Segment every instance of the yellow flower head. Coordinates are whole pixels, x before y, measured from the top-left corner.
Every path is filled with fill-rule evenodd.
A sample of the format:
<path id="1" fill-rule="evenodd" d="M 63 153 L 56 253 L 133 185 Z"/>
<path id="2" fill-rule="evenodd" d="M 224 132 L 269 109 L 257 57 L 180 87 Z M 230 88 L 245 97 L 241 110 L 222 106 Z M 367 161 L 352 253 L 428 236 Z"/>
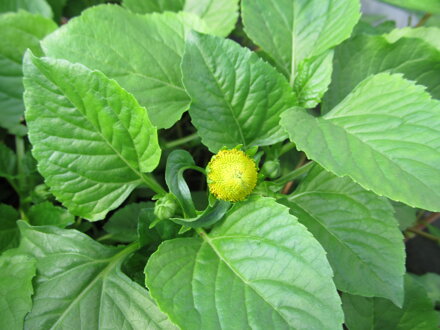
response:
<path id="1" fill-rule="evenodd" d="M 214 155 L 210 161 L 207 168 L 207 173 L 209 190 L 216 198 L 227 201 L 235 202 L 243 200 L 252 192 L 256 185 L 257 181 L 257 170 L 255 162 L 247 155 L 243 151 L 235 149 L 223 150 Z"/>

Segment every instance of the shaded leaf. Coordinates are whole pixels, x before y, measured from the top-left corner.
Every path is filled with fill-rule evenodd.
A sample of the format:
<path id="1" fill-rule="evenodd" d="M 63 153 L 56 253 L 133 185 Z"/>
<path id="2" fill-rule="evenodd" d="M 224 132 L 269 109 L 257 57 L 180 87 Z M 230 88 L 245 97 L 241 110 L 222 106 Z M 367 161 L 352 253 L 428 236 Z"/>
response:
<path id="1" fill-rule="evenodd" d="M 322 113 L 328 112 L 340 102 L 362 81 L 371 75 L 382 72 L 401 73 L 408 79 L 413 80 L 427 87 L 428 92 L 435 98 L 440 98 L 440 52 L 433 46 L 422 40 L 411 38 L 402 38 L 394 43 L 390 43 L 385 36 L 368 36 L 364 35 L 353 38 L 339 46 L 335 51 L 332 81 L 323 101 Z"/>
<path id="2" fill-rule="evenodd" d="M 20 216 L 17 210 L 9 205 L 4 204 L 0 204 L 0 253 L 5 250 L 13 248 L 17 246 L 19 242 L 20 235 L 16 223 Z"/>
<path id="3" fill-rule="evenodd" d="M 410 275 L 405 276 L 405 300 L 402 309 L 397 307 L 388 300 L 380 298 L 368 298 L 346 294 L 342 295 L 343 306 L 345 317 L 345 322 L 349 330 L 381 330 L 385 329 L 414 330 L 433 330 L 437 328 L 438 317 L 429 298 L 421 285 L 416 282 Z"/>
<path id="4" fill-rule="evenodd" d="M 66 227 L 74 222 L 74 216 L 68 212 L 69 211 L 59 206 L 55 206 L 51 203 L 46 201 L 39 204 L 33 205 L 28 211 L 27 215 L 31 224 L 35 226 L 51 225 L 56 226 L 62 228 Z"/>
<path id="5" fill-rule="evenodd" d="M 290 207 L 291 213 L 295 215 L 301 223 L 305 225 L 326 250 L 329 261 L 335 274 L 335 283 L 338 289 L 342 291 L 365 296 L 383 297 L 392 300 L 396 305 L 401 305 L 403 301 L 403 276 L 405 272 L 405 253 L 402 234 L 394 217 L 394 211 L 388 201 L 371 192 L 365 190 L 348 178 L 340 178 L 316 165 L 307 173 L 307 175 L 285 204 Z"/>
<path id="6" fill-rule="evenodd" d="M 15 133 L 23 116 L 24 109 L 23 98 L 22 67 L 22 61 L 23 55 L 26 49 L 30 49 L 37 54 L 41 54 L 41 50 L 38 41 L 57 28 L 56 24 L 52 21 L 38 15 L 21 11 L 18 13 L 11 13 L 0 15 L 0 29 L 2 36 L 0 39 L 0 126 L 10 131 Z M 0 7 L 8 2 L 9 0 L 2 0 Z M 36 0 L 29 0 L 30 3 Z"/>
<path id="7" fill-rule="evenodd" d="M 138 222 L 139 216 L 143 208 L 154 208 L 154 204 L 150 202 L 143 202 L 141 203 L 135 203 L 129 204 L 117 210 L 109 219 L 104 226 L 104 230 L 110 234 L 112 239 L 122 242 L 131 242 L 135 241 L 138 237 Z"/>
<path id="8" fill-rule="evenodd" d="M 23 329 L 24 319 L 27 313 L 31 310 L 32 304 L 31 296 L 33 292 L 32 279 L 35 275 L 36 271 L 35 263 L 35 259 L 28 256 L 18 254 L 14 251 L 2 255 L 0 258 L 0 329 Z"/>

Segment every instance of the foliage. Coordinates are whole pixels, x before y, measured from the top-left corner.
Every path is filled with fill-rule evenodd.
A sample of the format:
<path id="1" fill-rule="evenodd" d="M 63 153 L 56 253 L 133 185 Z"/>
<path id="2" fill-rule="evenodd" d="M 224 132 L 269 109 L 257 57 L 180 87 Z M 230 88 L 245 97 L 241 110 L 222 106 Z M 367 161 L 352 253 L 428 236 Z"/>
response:
<path id="1" fill-rule="evenodd" d="M 431 0 L 388 2 L 409 9 L 427 12 L 420 24 L 428 20 L 430 27 L 396 29 L 393 21 L 374 24 L 375 18 L 360 15 L 360 0 L 124 0 L 120 1 L 8 0 L 0 3 L 0 276 L 0 329 L 333 329 L 434 329 L 438 326 L 439 274 L 416 276 L 405 271 L 405 240 L 418 233 L 438 242 L 436 228 L 423 220 L 435 219 L 440 209 L 440 33 L 436 23 L 437 3 Z"/>

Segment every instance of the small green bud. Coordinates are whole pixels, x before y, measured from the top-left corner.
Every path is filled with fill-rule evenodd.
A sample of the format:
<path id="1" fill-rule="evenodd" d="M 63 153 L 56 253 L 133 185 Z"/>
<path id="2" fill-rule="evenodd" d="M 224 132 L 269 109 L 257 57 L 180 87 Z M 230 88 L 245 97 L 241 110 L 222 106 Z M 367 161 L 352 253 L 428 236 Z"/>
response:
<path id="1" fill-rule="evenodd" d="M 169 193 L 164 196 L 158 199 L 155 204 L 154 213 L 157 218 L 161 220 L 163 220 L 171 218 L 175 213 L 178 207 L 178 206 L 174 197 L 172 194 Z"/>
<path id="2" fill-rule="evenodd" d="M 263 166 L 261 172 L 267 177 L 273 179 L 279 177 L 281 174 L 281 169 L 280 164 L 278 160 L 268 160 L 270 161 L 266 161 Z"/>

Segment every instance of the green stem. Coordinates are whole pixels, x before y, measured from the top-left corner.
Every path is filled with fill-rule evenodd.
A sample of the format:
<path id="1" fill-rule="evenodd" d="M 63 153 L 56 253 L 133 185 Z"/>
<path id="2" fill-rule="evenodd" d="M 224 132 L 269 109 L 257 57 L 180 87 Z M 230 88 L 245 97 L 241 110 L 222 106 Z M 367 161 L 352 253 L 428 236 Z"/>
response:
<path id="1" fill-rule="evenodd" d="M 199 137 L 197 133 L 193 133 L 193 134 L 177 139 L 176 140 L 165 143 L 164 148 L 165 149 L 169 149 L 174 148 L 192 141 L 198 139 L 199 139 Z"/>
<path id="2" fill-rule="evenodd" d="M 15 136 L 15 144 L 16 148 L 17 164 L 18 184 L 18 187 L 20 191 L 19 194 L 21 197 L 21 192 L 23 191 L 25 183 L 25 178 L 23 174 L 23 162 L 25 150 L 23 138 L 19 136 Z"/>
<path id="3" fill-rule="evenodd" d="M 106 234 L 96 239 L 96 241 L 100 242 L 106 240 L 113 238 L 114 235 L 109 233 L 107 234 Z"/>
<path id="4" fill-rule="evenodd" d="M 436 242 L 440 244 L 440 238 L 439 238 L 435 236 L 418 229 L 412 228 L 410 228 L 406 231 L 412 232 L 418 235 L 426 238 Z"/>
<path id="5" fill-rule="evenodd" d="M 110 259 L 118 262 L 121 261 L 125 259 L 124 257 L 136 251 L 141 247 L 139 242 L 138 241 L 134 241 L 128 245 L 122 250 Z"/>
<path id="6" fill-rule="evenodd" d="M 151 173 L 147 173 L 149 174 L 143 174 L 142 177 L 145 184 L 153 191 L 161 196 L 165 195 L 167 193 L 165 189 L 159 184 Z"/>
<path id="7" fill-rule="evenodd" d="M 296 144 L 292 142 L 291 142 L 284 144 L 281 148 L 279 155 L 280 157 L 284 154 L 293 149 L 296 147 Z"/>
<path id="8" fill-rule="evenodd" d="M 430 13 L 426 13 L 420 20 L 415 27 L 420 27 L 424 25 L 432 16 L 432 14 Z"/>
<path id="9" fill-rule="evenodd" d="M 274 181 L 274 183 L 279 184 L 283 184 L 293 180 L 304 174 L 309 171 L 309 170 L 314 164 L 314 162 L 309 162 L 303 166 L 296 169 L 284 176 Z"/>

